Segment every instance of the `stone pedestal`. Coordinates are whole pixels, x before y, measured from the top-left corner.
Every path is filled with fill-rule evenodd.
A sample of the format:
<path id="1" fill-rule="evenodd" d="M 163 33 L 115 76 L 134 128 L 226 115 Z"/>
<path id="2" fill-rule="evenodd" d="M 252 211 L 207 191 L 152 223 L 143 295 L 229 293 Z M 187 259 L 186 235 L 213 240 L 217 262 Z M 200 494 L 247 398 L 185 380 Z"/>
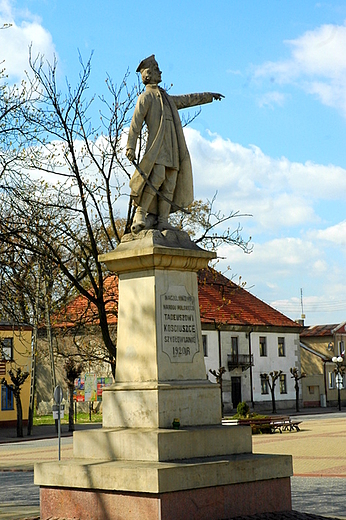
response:
<path id="1" fill-rule="evenodd" d="M 184 233 L 149 231 L 140 233 L 138 239 L 122 243 L 116 250 L 101 257 L 111 271 L 119 274 L 119 304 L 116 384 L 103 391 L 103 429 L 74 433 L 74 460 L 69 462 L 35 464 L 35 483 L 41 486 L 41 520 L 53 517 L 77 517 L 83 520 L 126 520 L 145 519 L 170 520 L 231 518 L 239 515 L 291 509 L 290 480 L 292 473 L 291 456 L 252 455 L 251 428 L 221 425 L 220 388 L 207 380 L 203 354 L 198 298 L 197 271 L 207 265 L 213 254 L 199 249 Z M 173 419 L 180 419 L 180 430 L 172 429 Z"/>

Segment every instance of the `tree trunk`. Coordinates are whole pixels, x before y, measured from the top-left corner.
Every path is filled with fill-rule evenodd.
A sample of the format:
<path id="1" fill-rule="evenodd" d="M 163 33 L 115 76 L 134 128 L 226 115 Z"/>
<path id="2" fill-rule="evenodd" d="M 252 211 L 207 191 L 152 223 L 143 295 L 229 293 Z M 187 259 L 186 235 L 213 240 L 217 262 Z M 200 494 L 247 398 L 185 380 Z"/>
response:
<path id="1" fill-rule="evenodd" d="M 271 389 L 272 405 L 272 413 L 276 413 L 276 409 L 275 394 L 275 389 L 274 385 Z"/>
<path id="2" fill-rule="evenodd" d="M 34 310 L 34 322 L 32 342 L 32 349 L 31 372 L 30 397 L 29 402 L 28 424 L 27 433 L 29 437 L 32 433 L 33 424 L 34 408 L 35 397 L 36 387 L 36 356 L 37 348 L 38 328 L 39 306 L 40 284 L 40 276 L 41 274 L 40 263 L 37 264 L 38 267 L 36 275 L 37 276 L 36 283 L 35 299 Z"/>
<path id="3" fill-rule="evenodd" d="M 74 387 L 71 385 L 69 385 L 69 426 L 68 431 L 74 431 L 74 406 L 73 395 Z"/>
<path id="4" fill-rule="evenodd" d="M 296 412 L 299 412 L 299 385 L 297 380 L 295 384 L 296 398 Z"/>
<path id="5" fill-rule="evenodd" d="M 23 429 L 22 410 L 22 406 L 21 401 L 20 394 L 19 394 L 15 396 L 16 401 L 17 415 L 17 437 L 23 437 Z"/>
<path id="6" fill-rule="evenodd" d="M 105 306 L 105 302 L 102 300 L 98 300 L 97 304 L 99 321 L 100 325 L 101 333 L 103 341 L 108 351 L 110 357 L 111 363 L 111 368 L 113 377 L 115 380 L 116 364 L 116 346 L 112 340 L 110 334 L 108 322 L 107 314 Z"/>

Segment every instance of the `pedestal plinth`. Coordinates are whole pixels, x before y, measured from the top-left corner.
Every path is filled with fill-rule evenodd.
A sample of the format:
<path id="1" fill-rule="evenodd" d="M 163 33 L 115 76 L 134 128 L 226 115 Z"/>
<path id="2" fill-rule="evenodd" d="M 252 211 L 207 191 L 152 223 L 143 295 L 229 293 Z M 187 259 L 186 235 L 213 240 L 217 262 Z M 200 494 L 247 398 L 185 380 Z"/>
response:
<path id="1" fill-rule="evenodd" d="M 170 520 L 231 518 L 238 515 L 291 509 L 290 482 L 292 463 L 290 456 L 252 455 L 251 427 L 221 426 L 220 387 L 207 381 L 203 353 L 198 298 L 197 273 L 214 255 L 198 248 L 183 233 L 148 231 L 140 234 L 137 240 L 122 243 L 116 250 L 101 257 L 102 261 L 119 276 L 119 296 L 116 383 L 103 392 L 103 430 L 74 433 L 74 461 L 35 465 L 35 482 L 41 486 L 41 520 L 56 516 L 78 517 L 82 520 L 121 519 L 125 520 L 145 519 Z M 182 428 L 174 430 L 171 424 L 177 417 Z"/>

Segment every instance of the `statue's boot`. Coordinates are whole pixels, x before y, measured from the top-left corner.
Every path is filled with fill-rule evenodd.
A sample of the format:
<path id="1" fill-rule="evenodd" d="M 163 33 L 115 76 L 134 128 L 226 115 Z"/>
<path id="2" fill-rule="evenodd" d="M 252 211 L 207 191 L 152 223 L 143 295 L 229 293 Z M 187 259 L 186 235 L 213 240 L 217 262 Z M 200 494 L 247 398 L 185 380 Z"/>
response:
<path id="1" fill-rule="evenodd" d="M 137 209 L 132 223 L 131 230 L 134 234 L 136 234 L 147 227 L 146 216 L 147 213 L 154 196 L 154 191 L 147 187 L 143 191 L 141 198 L 140 204 Z"/>
<path id="2" fill-rule="evenodd" d="M 168 201 L 161 199 L 158 203 L 158 210 L 157 227 L 160 231 L 167 230 L 177 230 L 177 228 L 173 226 L 168 222 L 168 218 L 170 211 L 171 205 Z"/>
<path id="3" fill-rule="evenodd" d="M 138 207 L 135 214 L 131 228 L 131 231 L 136 234 L 138 233 L 146 227 L 146 211 L 144 210 L 140 207 Z"/>

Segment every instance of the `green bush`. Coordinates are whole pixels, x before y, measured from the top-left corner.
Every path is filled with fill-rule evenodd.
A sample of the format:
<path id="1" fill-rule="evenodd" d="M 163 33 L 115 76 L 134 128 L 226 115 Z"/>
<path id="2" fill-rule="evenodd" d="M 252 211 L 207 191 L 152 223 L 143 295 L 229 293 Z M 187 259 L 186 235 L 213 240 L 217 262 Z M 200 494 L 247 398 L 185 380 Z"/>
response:
<path id="1" fill-rule="evenodd" d="M 247 403 L 245 402 L 240 402 L 237 407 L 237 415 L 240 417 L 247 417 L 249 413 L 250 409 Z"/>

